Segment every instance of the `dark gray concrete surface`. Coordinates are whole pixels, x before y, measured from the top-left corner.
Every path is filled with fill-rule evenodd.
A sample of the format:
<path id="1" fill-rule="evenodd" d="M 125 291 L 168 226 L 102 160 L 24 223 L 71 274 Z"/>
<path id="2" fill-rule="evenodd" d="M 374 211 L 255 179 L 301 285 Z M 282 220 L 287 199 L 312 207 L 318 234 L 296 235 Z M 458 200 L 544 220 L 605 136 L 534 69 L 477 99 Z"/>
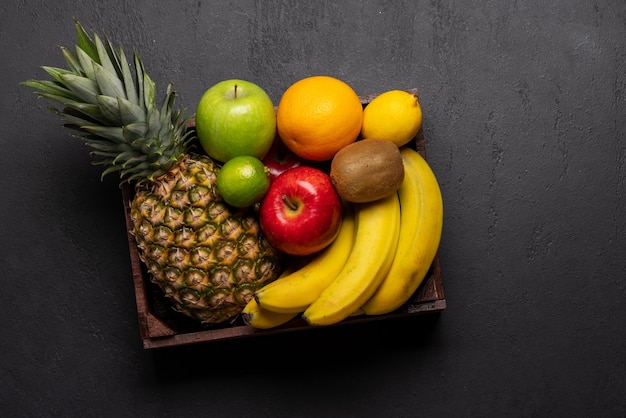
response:
<path id="1" fill-rule="evenodd" d="M 75 416 L 374 417 L 524 416 L 626 417 L 626 245 L 625 230 L 626 122 L 626 4 L 623 0 L 569 1 L 278 1 L 82 2 L 33 0 L 3 2 L 0 6 L 0 72 L 2 79 L 0 138 L 0 224 L 2 287 L 0 298 L 0 413 L 3 417 Z M 38 65 L 64 66 L 57 45 L 74 45 L 72 16 L 140 53 L 153 79 L 162 87 L 173 80 L 182 105 L 193 109 L 202 92 L 215 82 L 235 76 L 259 83 L 276 102 L 284 89 L 298 78 L 324 73 L 346 80 L 360 95 L 413 86 L 420 89 L 429 161 L 439 179 L 445 202 L 445 225 L 440 251 L 448 308 L 439 316 L 410 320 L 154 351 L 143 351 L 139 336 L 120 191 L 113 177 L 100 181 L 100 168 L 91 166 L 87 148 L 66 133 L 55 116 L 19 81 L 45 77 Z"/>

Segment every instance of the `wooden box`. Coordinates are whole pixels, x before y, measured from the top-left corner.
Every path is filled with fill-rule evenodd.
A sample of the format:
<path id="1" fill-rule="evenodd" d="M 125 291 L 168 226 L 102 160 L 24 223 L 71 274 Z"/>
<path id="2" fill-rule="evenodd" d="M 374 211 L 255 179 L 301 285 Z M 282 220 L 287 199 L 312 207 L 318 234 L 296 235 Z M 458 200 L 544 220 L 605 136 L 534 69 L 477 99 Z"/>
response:
<path id="1" fill-rule="evenodd" d="M 145 349 L 176 346 L 239 338 L 249 338 L 254 336 L 289 332 L 304 331 L 313 328 L 299 318 L 295 318 L 282 326 L 267 330 L 257 330 L 245 325 L 239 317 L 234 323 L 208 327 L 173 310 L 157 286 L 151 283 L 146 268 L 140 260 L 134 237 L 128 232 L 128 239 L 140 334 Z M 424 281 L 409 301 L 396 311 L 385 315 L 352 317 L 342 321 L 341 325 L 348 325 L 352 323 L 393 320 L 395 318 L 439 312 L 446 308 L 446 303 L 443 286 L 440 262 L 437 255 Z M 126 185 L 122 189 L 122 194 L 128 231 L 132 229 L 129 209 L 133 191 L 130 186 Z M 426 157 L 424 135 L 420 129 L 413 143 L 420 155 Z M 365 107 L 376 95 L 360 96 L 362 102 Z M 408 91 L 417 94 L 417 89 L 410 89 Z"/>

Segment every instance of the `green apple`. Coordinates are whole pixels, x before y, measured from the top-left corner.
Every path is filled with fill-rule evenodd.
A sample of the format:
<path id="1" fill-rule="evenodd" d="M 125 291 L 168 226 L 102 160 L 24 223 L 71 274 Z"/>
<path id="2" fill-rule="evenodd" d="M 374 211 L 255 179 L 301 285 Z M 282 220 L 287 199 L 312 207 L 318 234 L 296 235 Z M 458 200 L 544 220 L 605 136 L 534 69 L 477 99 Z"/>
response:
<path id="1" fill-rule="evenodd" d="M 212 158 L 221 162 L 225 162 L 237 156 L 246 155 L 262 159 L 269 150 L 273 142 L 276 130 L 276 115 L 274 106 L 270 98 L 262 88 L 252 82 L 236 79 L 230 79 L 218 83 L 206 90 L 198 103 L 195 116 L 196 132 L 201 145 L 207 154 Z"/>

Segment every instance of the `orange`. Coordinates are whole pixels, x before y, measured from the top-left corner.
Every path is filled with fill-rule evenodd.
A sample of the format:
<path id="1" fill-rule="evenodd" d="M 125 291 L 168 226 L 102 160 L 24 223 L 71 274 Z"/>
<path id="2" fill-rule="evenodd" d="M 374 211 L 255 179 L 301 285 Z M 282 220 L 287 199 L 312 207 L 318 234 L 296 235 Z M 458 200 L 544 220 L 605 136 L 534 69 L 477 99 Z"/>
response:
<path id="1" fill-rule="evenodd" d="M 363 109 L 360 99 L 353 89 L 345 82 L 336 78 L 328 76 L 312 76 L 298 81 L 287 88 L 280 100 L 277 110 L 277 129 L 280 137 L 288 148 L 297 155 L 302 158 L 315 161 L 323 161 L 331 159 L 337 151 L 356 140 L 360 133 L 363 115 Z"/>

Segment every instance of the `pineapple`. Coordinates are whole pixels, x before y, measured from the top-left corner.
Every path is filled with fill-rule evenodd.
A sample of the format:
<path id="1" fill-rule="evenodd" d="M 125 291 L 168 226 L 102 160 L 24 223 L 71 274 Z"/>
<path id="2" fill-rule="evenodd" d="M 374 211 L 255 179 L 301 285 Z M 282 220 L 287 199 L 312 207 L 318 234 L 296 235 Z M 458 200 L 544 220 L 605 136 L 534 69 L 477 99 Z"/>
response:
<path id="1" fill-rule="evenodd" d="M 264 238 L 253 210 L 242 210 L 231 207 L 222 200 L 216 186 L 216 175 L 220 167 L 207 156 L 192 154 L 189 150 L 191 137 L 187 129 L 188 119 L 183 117 L 184 111 L 174 110 L 175 95 L 169 84 L 161 108 L 155 106 L 156 86 L 147 74 L 138 55 L 134 53 L 134 70 L 129 64 L 121 47 L 117 51 L 106 36 L 89 36 L 79 22 L 75 21 L 78 43 L 74 52 L 62 47 L 62 53 L 70 69 L 42 67 L 54 80 L 30 80 L 22 83 L 35 89 L 37 94 L 62 105 L 62 110 L 52 108 L 70 129 L 91 148 L 94 164 L 104 165 L 102 176 L 115 172 L 119 172 L 120 184 L 133 183 L 136 190 L 130 208 L 134 235 L 140 255 L 154 283 L 158 285 L 177 310 L 206 324 L 217 324 L 236 319 L 256 289 L 275 279 L 279 273 L 279 254 Z"/>

